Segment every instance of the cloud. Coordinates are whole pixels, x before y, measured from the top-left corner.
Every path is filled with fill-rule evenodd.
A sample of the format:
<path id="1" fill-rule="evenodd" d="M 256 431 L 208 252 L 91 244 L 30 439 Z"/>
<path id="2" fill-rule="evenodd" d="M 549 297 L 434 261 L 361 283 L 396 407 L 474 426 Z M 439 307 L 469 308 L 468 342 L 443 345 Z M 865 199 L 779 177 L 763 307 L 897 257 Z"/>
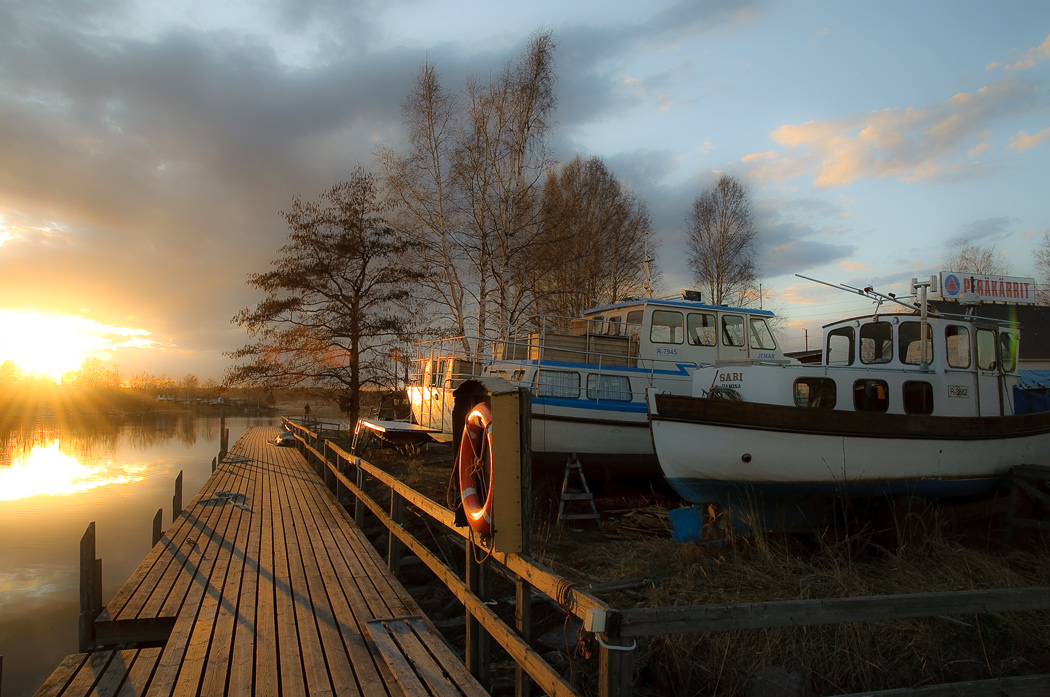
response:
<path id="1" fill-rule="evenodd" d="M 1020 131 L 1010 139 L 1008 147 L 1017 153 L 1020 154 L 1039 145 L 1042 141 L 1050 135 L 1050 127 L 1033 135 L 1029 135 L 1025 130 Z"/>
<path id="2" fill-rule="evenodd" d="M 940 103 L 923 108 L 886 109 L 847 117 L 834 121 L 811 121 L 799 124 L 784 124 L 769 135 L 784 150 L 749 155 L 742 159 L 752 177 L 767 182 L 784 181 L 803 176 L 811 177 L 814 185 L 821 188 L 844 186 L 858 180 L 892 178 L 904 181 L 940 181 L 957 180 L 984 174 L 988 169 L 979 163 L 958 160 L 965 154 L 969 157 L 985 148 L 982 143 L 971 145 L 973 141 L 986 136 L 991 122 L 1004 115 L 1015 116 L 1037 107 L 1040 102 L 1042 89 L 1036 84 L 1013 79 L 1006 79 L 983 87 L 973 93 L 959 93 Z"/>
<path id="3" fill-rule="evenodd" d="M 959 232 L 945 241 L 946 248 L 953 251 L 959 246 L 965 243 L 977 244 L 983 242 L 993 243 L 1006 239 L 1010 236 L 1010 229 L 1018 223 L 1016 219 L 1003 216 L 999 216 L 975 220 L 961 226 Z"/>
<path id="4" fill-rule="evenodd" d="M 1024 57 L 1013 63 L 1004 66 L 1003 70 L 1023 70 L 1033 68 L 1039 62 L 1050 58 L 1050 34 L 1039 46 L 1030 49 Z"/>

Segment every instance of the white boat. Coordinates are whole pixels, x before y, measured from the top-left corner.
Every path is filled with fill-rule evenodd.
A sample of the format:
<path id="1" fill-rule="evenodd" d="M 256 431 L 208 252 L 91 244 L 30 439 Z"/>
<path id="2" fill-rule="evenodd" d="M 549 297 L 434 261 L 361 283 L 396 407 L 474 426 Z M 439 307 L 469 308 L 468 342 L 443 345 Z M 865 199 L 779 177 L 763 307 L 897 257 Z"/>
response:
<path id="1" fill-rule="evenodd" d="M 899 302 L 892 296 L 845 287 L 880 302 L 873 315 L 841 320 L 824 327 L 821 361 L 813 364 L 722 364 L 694 371 L 692 394 L 683 396 L 651 389 L 647 401 L 652 435 L 662 472 L 679 494 L 692 503 L 770 502 L 906 494 L 940 497 L 988 494 L 1015 465 L 1050 463 L 1050 412 L 1020 414 L 1014 408 L 1019 332 L 1016 324 L 979 318 L 971 307 L 965 314 L 926 314 L 924 284 L 920 284 L 920 305 L 901 304 L 907 312 L 880 313 L 882 301 Z"/>
<path id="2" fill-rule="evenodd" d="M 531 390 L 532 416 L 532 449 L 535 457 L 563 463 L 574 452 L 587 471 L 645 477 L 659 475 L 646 416 L 645 389 L 654 388 L 673 394 L 688 394 L 692 388 L 692 373 L 700 366 L 729 360 L 787 362 L 770 329 L 771 311 L 704 305 L 693 292 L 685 292 L 677 299 L 632 299 L 587 310 L 575 319 L 544 317 L 503 339 L 480 342 L 456 338 L 418 344 L 414 375 L 407 390 L 415 422 L 443 432 L 451 432 L 452 390 L 472 376 L 498 376 Z"/>

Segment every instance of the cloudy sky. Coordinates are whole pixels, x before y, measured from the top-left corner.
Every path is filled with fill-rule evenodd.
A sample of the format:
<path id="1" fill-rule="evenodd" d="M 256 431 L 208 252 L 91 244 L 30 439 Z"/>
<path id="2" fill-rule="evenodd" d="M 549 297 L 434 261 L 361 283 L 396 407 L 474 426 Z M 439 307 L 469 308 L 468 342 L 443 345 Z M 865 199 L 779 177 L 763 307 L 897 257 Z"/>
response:
<path id="1" fill-rule="evenodd" d="M 760 222 L 763 270 L 771 306 L 787 316 L 782 338 L 788 349 L 802 348 L 803 336 L 858 305 L 792 274 L 902 293 L 910 277 L 934 274 L 951 248 L 965 238 L 1000 251 L 1014 276 L 1037 276 L 1031 256 L 1050 227 L 1046 193 L 1050 152 L 1050 4 L 1043 0 L 842 2 L 838 0 L 556 1 L 509 3 L 474 0 L 281 0 L 255 3 L 238 0 L 4 0 L 0 10 L 0 359 L 22 352 L 42 357 L 56 343 L 118 363 L 123 371 L 222 378 L 227 352 L 247 339 L 229 319 L 259 299 L 245 283 L 248 272 L 264 271 L 288 233 L 278 213 L 297 195 L 310 200 L 360 165 L 370 168 L 377 144 L 401 148 L 400 107 L 423 60 L 436 63 L 446 89 L 459 91 L 470 73 L 485 77 L 516 57 L 535 31 L 554 30 L 558 84 L 554 142 L 558 158 L 598 156 L 648 203 L 667 293 L 691 284 L 682 256 L 684 224 L 690 202 L 723 171 L 749 186 Z M 65 317 L 57 332 L 21 328 L 39 316 Z"/>

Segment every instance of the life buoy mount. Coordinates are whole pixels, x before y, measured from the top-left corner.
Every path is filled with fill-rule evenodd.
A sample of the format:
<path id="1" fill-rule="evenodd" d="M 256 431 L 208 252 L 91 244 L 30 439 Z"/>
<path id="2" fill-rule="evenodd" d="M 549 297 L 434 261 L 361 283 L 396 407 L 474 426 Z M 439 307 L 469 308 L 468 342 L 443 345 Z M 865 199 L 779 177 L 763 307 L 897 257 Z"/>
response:
<path id="1" fill-rule="evenodd" d="M 479 403 L 467 415 L 457 454 L 456 463 L 461 498 L 469 526 L 482 537 L 490 537 L 493 529 L 492 518 L 493 493 L 492 484 L 493 462 L 491 432 L 492 421 L 491 410 L 487 404 Z M 484 491 L 484 500 L 480 497 Z"/>

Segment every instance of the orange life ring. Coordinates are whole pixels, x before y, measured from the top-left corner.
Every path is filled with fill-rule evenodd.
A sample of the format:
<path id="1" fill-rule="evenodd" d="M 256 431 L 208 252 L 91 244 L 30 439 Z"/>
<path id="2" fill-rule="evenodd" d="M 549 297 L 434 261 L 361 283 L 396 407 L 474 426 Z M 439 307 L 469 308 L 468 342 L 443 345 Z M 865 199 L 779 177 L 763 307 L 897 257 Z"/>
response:
<path id="1" fill-rule="evenodd" d="M 492 472 L 491 413 L 487 404 L 482 403 L 475 406 L 467 416 L 457 455 L 458 476 L 462 501 L 469 525 L 475 532 L 484 537 L 490 536 L 492 531 Z M 486 491 L 484 501 L 478 496 L 481 490 Z"/>

